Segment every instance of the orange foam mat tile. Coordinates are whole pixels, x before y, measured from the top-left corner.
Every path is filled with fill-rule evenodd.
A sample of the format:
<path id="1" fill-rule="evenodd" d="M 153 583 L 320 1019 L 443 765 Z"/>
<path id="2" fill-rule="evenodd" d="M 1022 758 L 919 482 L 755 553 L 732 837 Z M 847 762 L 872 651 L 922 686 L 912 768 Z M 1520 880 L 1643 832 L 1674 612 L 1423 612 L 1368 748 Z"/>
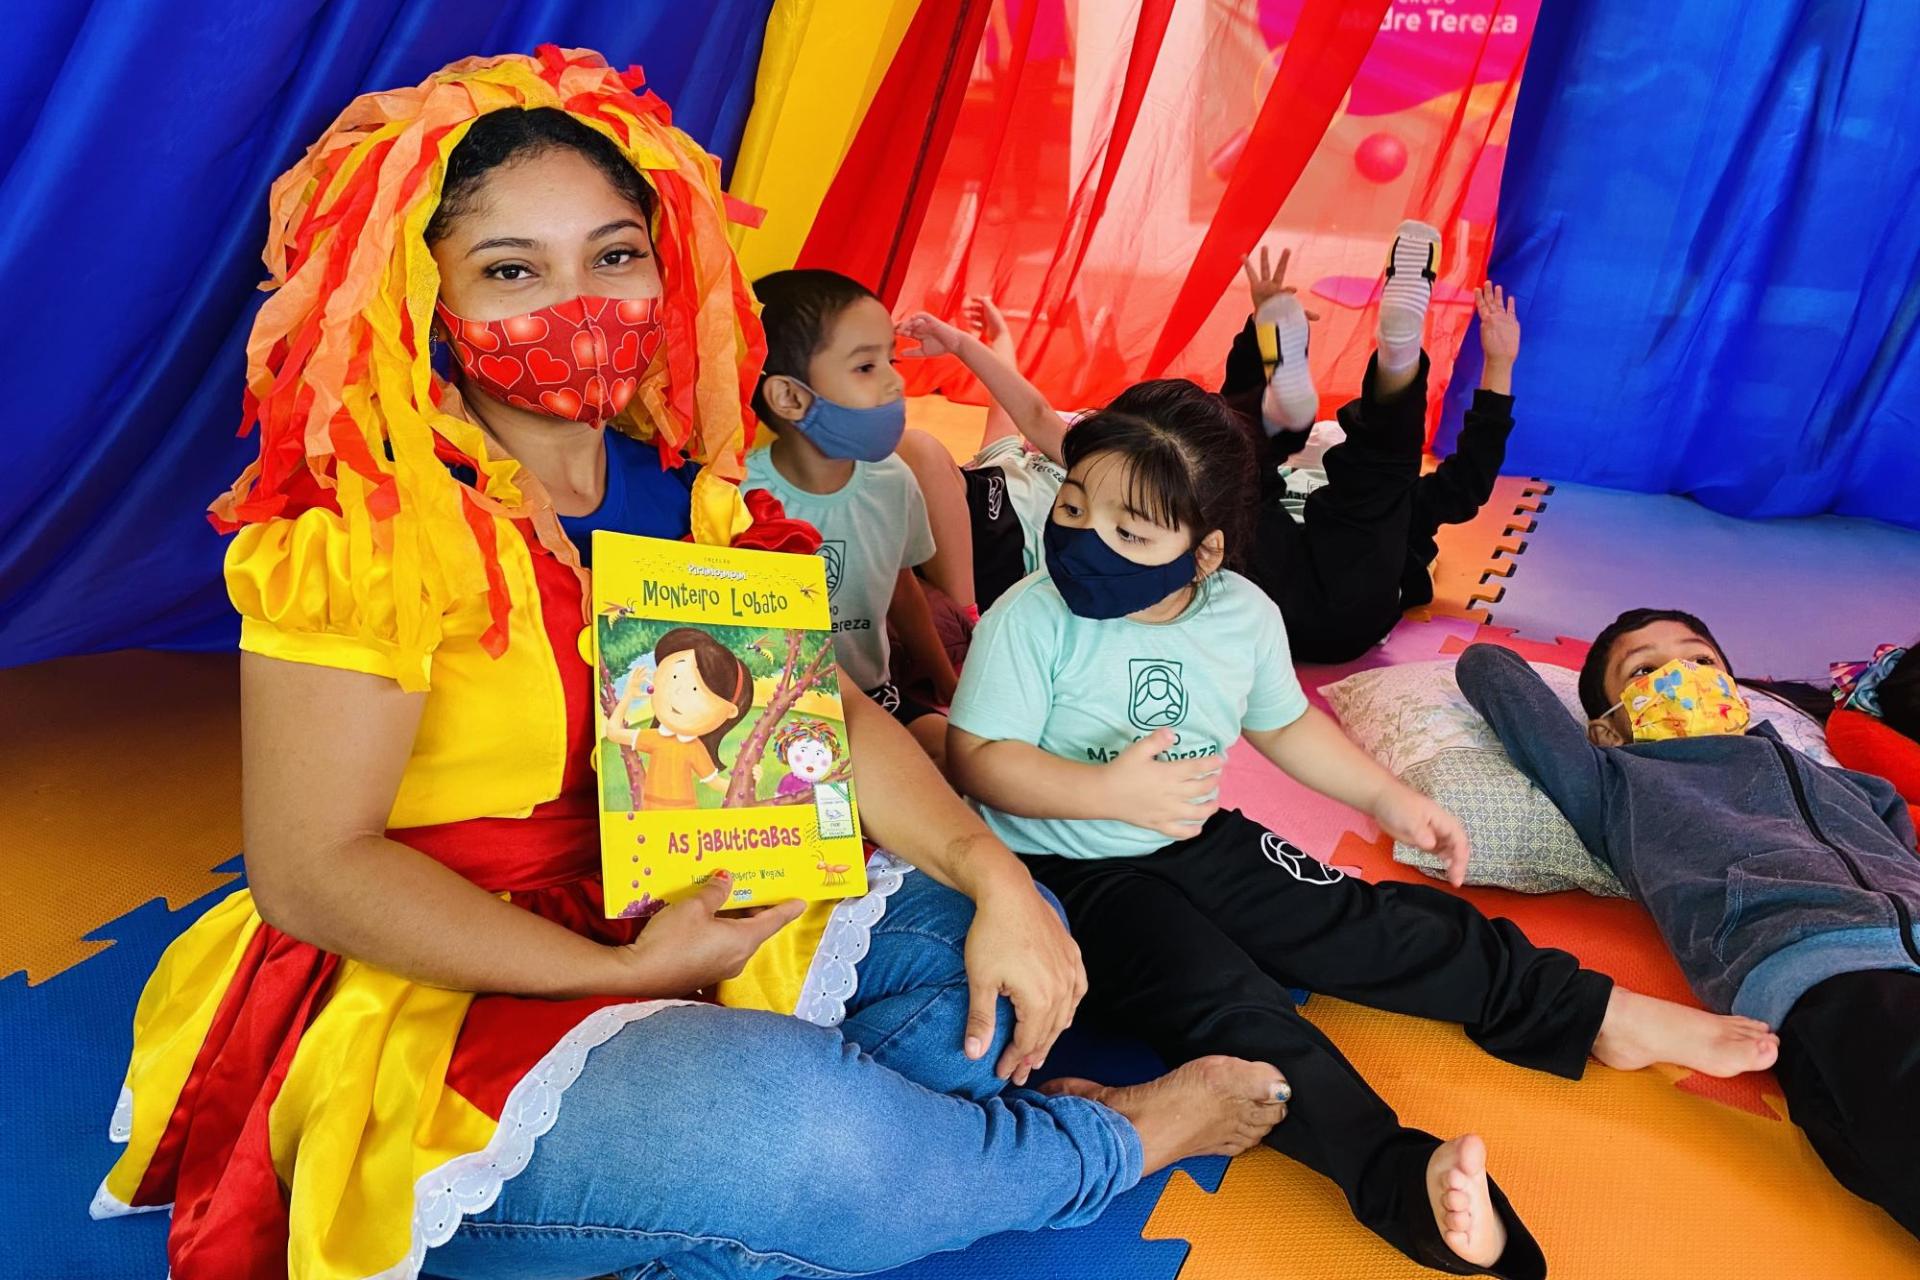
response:
<path id="1" fill-rule="evenodd" d="M 1528 536 L 1536 531 L 1538 517 L 1546 508 L 1554 486 L 1536 478 L 1501 476 L 1496 482 L 1491 497 L 1471 521 L 1442 527 L 1435 536 L 1440 552 L 1433 570 L 1434 600 L 1430 605 L 1409 612 L 1409 618 L 1453 617 L 1486 623 L 1489 618 L 1489 606 L 1498 603 L 1505 591 L 1504 580 L 1514 572 L 1517 559 L 1526 549 Z"/>
<path id="2" fill-rule="evenodd" d="M 123 651 L 0 670 L 0 776 L 7 780 L 7 802 L 0 814 L 0 849 L 5 849 L 0 885 L 0 979 L 24 970 L 30 984 L 39 984 L 111 944 L 85 935 L 157 897 L 176 910 L 235 878 L 213 870 L 240 849 L 237 656 Z"/>

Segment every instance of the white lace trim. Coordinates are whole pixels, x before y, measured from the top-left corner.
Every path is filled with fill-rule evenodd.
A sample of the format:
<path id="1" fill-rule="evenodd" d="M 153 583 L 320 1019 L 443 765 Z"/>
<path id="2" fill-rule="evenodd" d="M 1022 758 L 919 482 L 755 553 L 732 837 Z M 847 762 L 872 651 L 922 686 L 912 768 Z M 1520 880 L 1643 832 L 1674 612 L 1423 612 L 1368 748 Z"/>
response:
<path id="1" fill-rule="evenodd" d="M 130 1090 L 124 1082 L 110 1120 L 108 1134 L 110 1140 L 117 1144 L 123 1145 L 130 1141 L 132 1133 L 132 1118 L 133 1102 Z"/>
<path id="2" fill-rule="evenodd" d="M 884 916 L 887 900 L 900 886 L 903 878 L 913 867 L 884 851 L 877 851 L 867 865 L 869 892 L 860 898 L 843 900 L 832 911 L 796 1002 L 793 1015 L 821 1027 L 837 1027 L 846 1017 L 846 1006 L 858 987 L 857 965 L 869 952 L 872 927 Z"/>
<path id="3" fill-rule="evenodd" d="M 111 1194 L 103 1183 L 96 1192 L 89 1206 L 90 1217 L 96 1220 L 153 1212 L 171 1208 L 170 1204 L 143 1206 L 130 1206 Z"/>
<path id="4" fill-rule="evenodd" d="M 628 1025 L 662 1009 L 689 1002 L 661 1000 L 607 1006 L 593 1012 L 572 1029 L 510 1090 L 492 1138 L 482 1150 L 454 1158 L 416 1180 L 411 1244 L 407 1257 L 367 1280 L 417 1280 L 427 1251 L 448 1241 L 464 1218 L 494 1205 L 505 1183 L 525 1170 L 536 1141 L 550 1131 L 557 1119 L 562 1096 L 580 1075 L 589 1053 Z M 911 867 L 881 850 L 868 863 L 869 891 L 863 897 L 841 901 L 833 910 L 802 987 L 794 1015 L 822 1027 L 838 1026 L 857 987 L 857 964 L 869 951 L 872 926 L 884 915 L 886 903 Z M 171 1205 L 128 1206 L 108 1192 L 103 1182 L 89 1208 L 95 1219 L 161 1210 Z M 112 1139 L 124 1143 L 131 1135 L 132 1096 L 124 1085 L 108 1128 Z"/>
<path id="5" fill-rule="evenodd" d="M 624 1027 L 662 1009 L 690 1002 L 658 1000 L 603 1007 L 584 1019 L 563 1037 L 510 1091 L 493 1135 L 484 1149 L 454 1158 L 416 1180 L 411 1248 L 405 1258 L 368 1280 L 414 1280 L 419 1274 L 427 1251 L 448 1241 L 464 1217 L 485 1211 L 495 1202 L 505 1182 L 519 1175 L 530 1161 L 535 1141 L 546 1134 L 556 1122 L 562 1095 L 577 1080 L 591 1050 L 608 1041 Z"/>

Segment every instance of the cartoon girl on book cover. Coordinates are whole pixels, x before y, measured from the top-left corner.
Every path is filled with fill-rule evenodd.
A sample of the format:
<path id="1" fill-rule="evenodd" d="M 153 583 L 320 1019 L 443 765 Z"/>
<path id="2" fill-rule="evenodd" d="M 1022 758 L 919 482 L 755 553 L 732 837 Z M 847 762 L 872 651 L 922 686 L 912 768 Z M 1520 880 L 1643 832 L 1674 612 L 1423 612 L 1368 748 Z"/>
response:
<path id="1" fill-rule="evenodd" d="M 720 758 L 721 743 L 753 707 L 754 680 L 745 663 L 712 635 L 698 628 L 678 627 L 664 634 L 654 647 L 651 695 L 654 723 L 646 727 L 629 727 L 625 721 L 631 704 L 646 688 L 646 681 L 633 679 L 609 718 L 605 737 L 647 760 L 644 784 L 634 806 L 636 810 L 692 809 L 698 807 L 697 783 L 715 784 L 726 770 Z"/>

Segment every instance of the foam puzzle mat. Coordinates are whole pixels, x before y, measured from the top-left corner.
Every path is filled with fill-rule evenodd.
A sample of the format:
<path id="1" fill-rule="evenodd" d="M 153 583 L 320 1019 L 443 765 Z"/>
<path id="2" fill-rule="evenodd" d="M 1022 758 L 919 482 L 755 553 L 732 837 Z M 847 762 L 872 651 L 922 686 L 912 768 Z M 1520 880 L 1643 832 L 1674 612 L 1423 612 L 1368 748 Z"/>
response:
<path id="1" fill-rule="evenodd" d="M 113 1154 L 105 1129 L 127 1053 L 131 1013 L 141 983 L 163 947 L 240 876 L 234 659 L 119 653 L 0 674 L 5 769 L 13 802 L 0 820 L 8 927 L 0 936 L 0 1129 L 10 1136 L 0 1219 L 10 1249 L 0 1274 L 40 1280 L 165 1276 L 163 1214 L 91 1223 L 85 1209 Z M 1478 1131 L 1489 1139 L 1494 1170 L 1546 1249 L 1555 1276 L 1580 1280 L 1798 1280 L 1802 1277 L 1920 1277 L 1920 1244 L 1834 1183 L 1790 1121 L 1769 1075 L 1718 1082 L 1668 1068 L 1626 1074 L 1596 1066 L 1578 1083 L 1529 1073 L 1488 1058 L 1456 1029 L 1313 996 L 1305 1007 L 1410 1122 L 1443 1133 Z M 1332 1185 L 1263 1148 L 1233 1161 L 1193 1160 L 1145 1181 L 1088 1229 L 996 1237 L 891 1273 L 902 1280 L 1379 1280 L 1427 1275 L 1355 1225 Z M 1509 644 L 1537 662 L 1578 663 L 1580 628 L 1490 626 L 1554 540 L 1562 493 L 1535 480 L 1504 478 L 1480 520 L 1442 531 L 1436 603 L 1355 664 L 1301 670 L 1310 690 L 1365 667 L 1446 657 L 1481 639 Z M 1685 985 L 1642 909 L 1627 901 L 1467 889 L 1466 896 L 1642 992 L 1688 1001 Z M 1316 855 L 1373 879 L 1416 880 L 1366 818 L 1287 781 L 1242 745 L 1229 758 L 1224 798 Z M 1160 1070 L 1140 1045 L 1070 1032 L 1049 1068 L 1124 1084 Z M 103 770 L 96 741 L 131 687 L 142 691 L 139 745 Z"/>

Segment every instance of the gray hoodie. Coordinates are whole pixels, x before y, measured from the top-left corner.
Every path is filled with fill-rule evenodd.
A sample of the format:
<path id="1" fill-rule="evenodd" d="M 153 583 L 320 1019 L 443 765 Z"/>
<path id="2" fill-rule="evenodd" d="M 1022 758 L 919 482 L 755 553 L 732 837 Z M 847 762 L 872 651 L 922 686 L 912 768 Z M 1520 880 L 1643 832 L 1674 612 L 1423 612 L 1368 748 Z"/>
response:
<path id="1" fill-rule="evenodd" d="M 1515 763 L 1563 812 L 1591 853 L 1612 868 L 1633 896 L 1648 909 L 1697 996 L 1711 1009 L 1755 1017 L 1776 1028 L 1800 995 L 1827 978 L 1855 970 L 1920 969 L 1920 864 L 1912 821 L 1898 793 L 1885 779 L 1817 764 L 1784 744 L 1764 721 L 1742 733 L 1597 748 L 1537 674 L 1515 652 L 1477 643 L 1464 650 L 1455 669 L 1460 689 L 1495 729 Z"/>

